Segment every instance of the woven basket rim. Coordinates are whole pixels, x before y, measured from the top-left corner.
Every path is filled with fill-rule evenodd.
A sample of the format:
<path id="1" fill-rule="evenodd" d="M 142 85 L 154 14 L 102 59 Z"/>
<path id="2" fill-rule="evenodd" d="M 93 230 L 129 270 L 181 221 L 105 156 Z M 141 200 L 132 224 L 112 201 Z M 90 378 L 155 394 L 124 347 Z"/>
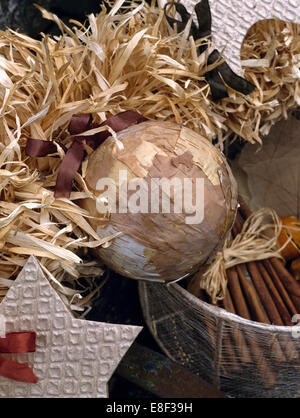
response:
<path id="1" fill-rule="evenodd" d="M 281 326 L 269 324 L 264 324 L 256 321 L 250 320 L 243 318 L 238 315 L 229 312 L 224 309 L 210 304 L 199 299 L 195 296 L 189 292 L 177 283 L 170 283 L 165 285 L 170 294 L 184 298 L 189 304 L 191 308 L 196 306 L 205 311 L 215 316 L 220 319 L 226 320 L 231 322 L 252 328 L 264 330 L 270 332 L 285 333 L 291 335 L 293 326 Z M 139 286 L 139 292 L 146 292 L 146 287 L 148 282 L 140 281 Z"/>
<path id="2" fill-rule="evenodd" d="M 234 322 L 249 326 L 251 327 L 269 331 L 282 332 L 289 334 L 291 334 L 293 326 L 283 326 L 268 324 L 264 324 L 256 321 L 250 320 L 243 318 L 236 314 L 231 313 L 222 308 L 215 306 L 201 300 L 189 292 L 177 283 L 173 283 L 168 286 L 171 290 L 171 293 L 175 293 L 179 294 L 197 306 L 198 306 L 210 313 L 215 315 L 219 318 L 225 319 Z"/>

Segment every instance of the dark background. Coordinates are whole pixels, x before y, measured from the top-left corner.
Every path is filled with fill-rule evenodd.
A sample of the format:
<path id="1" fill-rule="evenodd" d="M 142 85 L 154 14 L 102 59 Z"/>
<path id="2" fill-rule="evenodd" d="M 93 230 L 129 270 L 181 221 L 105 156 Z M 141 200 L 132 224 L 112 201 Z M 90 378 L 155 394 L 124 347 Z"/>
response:
<path id="1" fill-rule="evenodd" d="M 40 32 L 56 35 L 60 33 L 55 23 L 49 21 L 42 18 L 39 10 L 34 7 L 35 3 L 56 14 L 66 23 L 72 18 L 84 22 L 88 13 L 93 13 L 97 14 L 100 10 L 101 0 L 38 0 L 34 1 L 24 0 L 0 0 L 0 29 L 4 30 L 9 27 L 13 29 L 37 39 L 41 37 Z M 138 290 L 138 282 L 113 274 L 102 290 L 101 296 L 94 308 L 87 317 L 87 319 L 110 323 L 136 325 L 143 326 L 144 328 L 138 337 L 136 341 L 159 352 L 161 351 L 153 339 L 144 321 L 139 301 Z M 145 391 L 141 388 L 131 383 L 115 374 L 112 378 L 109 385 L 109 398 L 154 398 L 155 396 Z"/>
<path id="2" fill-rule="evenodd" d="M 98 13 L 103 2 L 100 0 L 37 0 L 33 1 L 29 0 L 0 0 L 0 28 L 4 30 L 7 26 L 13 29 L 19 29 L 20 32 L 25 33 L 32 37 L 36 38 L 40 38 L 40 32 L 55 34 L 59 34 L 59 31 L 54 23 L 41 18 L 41 15 L 38 9 L 34 7 L 35 3 L 56 14 L 66 23 L 71 19 L 75 19 L 84 22 L 88 13 Z M 123 4 L 125 5 L 132 2 L 128 1 Z"/>
<path id="3" fill-rule="evenodd" d="M 139 300 L 138 287 L 138 281 L 126 278 L 112 273 L 111 277 L 107 282 L 102 291 L 101 296 L 93 309 L 86 318 L 88 319 L 103 322 L 143 326 L 143 329 L 137 338 L 136 342 L 161 353 L 160 349 L 154 340 L 144 320 Z M 109 394 L 109 398 L 154 398 L 154 395 L 145 391 L 141 388 L 114 374 L 110 382 Z"/>
<path id="4" fill-rule="evenodd" d="M 0 0 L 0 28 L 4 30 L 7 26 L 13 29 L 18 29 L 20 32 L 25 33 L 34 38 L 39 38 L 40 32 L 58 34 L 59 32 L 55 24 L 46 20 L 41 18 L 41 15 L 38 9 L 34 7 L 35 3 L 40 5 L 49 11 L 57 14 L 60 18 L 66 22 L 71 18 L 81 21 L 85 20 L 87 14 L 92 12 L 97 13 L 100 9 L 101 0 L 85 0 L 81 1 L 75 0 L 38 0 L 34 1 L 26 0 Z"/>

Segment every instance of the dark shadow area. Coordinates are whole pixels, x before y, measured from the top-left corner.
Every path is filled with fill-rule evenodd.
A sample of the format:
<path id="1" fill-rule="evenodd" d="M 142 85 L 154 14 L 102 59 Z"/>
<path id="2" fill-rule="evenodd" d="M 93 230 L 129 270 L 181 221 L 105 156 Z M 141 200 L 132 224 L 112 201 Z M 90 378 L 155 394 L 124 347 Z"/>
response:
<path id="1" fill-rule="evenodd" d="M 0 0 L 0 29 L 4 30 L 8 27 L 35 38 L 39 39 L 41 32 L 54 35 L 59 35 L 59 30 L 56 25 L 52 22 L 42 18 L 39 10 L 33 4 L 37 4 L 49 11 L 58 15 L 60 19 L 71 26 L 69 23 L 69 19 L 74 19 L 83 23 L 86 19 L 87 15 L 91 13 L 97 14 L 101 9 L 101 5 L 106 2 L 99 0 L 86 0 L 82 1 L 78 0 L 66 0 L 62 1 L 58 0 Z M 133 2 L 125 2 L 124 5 L 129 4 Z M 107 3 L 105 8 L 109 9 Z"/>
<path id="2" fill-rule="evenodd" d="M 100 298 L 92 310 L 87 317 L 87 319 L 102 322 L 143 326 L 143 329 L 137 338 L 136 342 L 158 352 L 162 352 L 156 343 L 146 325 L 143 316 L 139 300 L 138 285 L 137 281 L 113 274 L 104 286 Z M 146 391 L 134 384 L 115 374 L 110 381 L 109 386 L 109 390 L 110 398 L 154 398 L 154 395 Z"/>

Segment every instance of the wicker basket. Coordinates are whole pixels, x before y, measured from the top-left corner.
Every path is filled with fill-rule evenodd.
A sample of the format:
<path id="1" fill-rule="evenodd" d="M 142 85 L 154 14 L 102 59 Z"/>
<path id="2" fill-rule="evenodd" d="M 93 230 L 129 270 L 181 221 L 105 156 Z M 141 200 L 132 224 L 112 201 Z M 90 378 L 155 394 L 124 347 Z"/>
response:
<path id="1" fill-rule="evenodd" d="M 167 285 L 144 282 L 140 282 L 139 287 L 140 298 L 145 320 L 158 344 L 169 358 L 181 364 L 228 394 L 237 397 L 298 397 L 300 393 L 300 365 L 299 361 L 300 341 L 300 331 L 298 336 L 296 327 L 266 325 L 257 322 L 246 320 L 222 309 L 201 301 L 187 291 L 177 283 Z"/>

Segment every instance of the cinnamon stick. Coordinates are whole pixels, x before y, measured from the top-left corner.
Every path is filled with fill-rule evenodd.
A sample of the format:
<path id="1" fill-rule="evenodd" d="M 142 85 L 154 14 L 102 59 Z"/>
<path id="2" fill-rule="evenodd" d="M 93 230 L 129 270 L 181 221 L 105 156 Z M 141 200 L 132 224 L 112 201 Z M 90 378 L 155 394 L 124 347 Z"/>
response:
<path id="1" fill-rule="evenodd" d="M 281 297 L 271 284 L 270 279 L 268 282 L 272 289 L 272 297 L 277 299 L 274 301 L 285 325 L 292 325 L 290 319 L 288 321 L 285 307 L 285 303 L 289 308 L 291 313 L 295 314 L 295 310 L 300 313 L 300 285 L 292 275 L 287 270 L 281 260 L 275 257 L 263 261 L 269 271 L 271 281 L 275 282 L 278 289 L 280 291 Z M 241 198 L 240 207 L 240 212 L 242 212 L 243 216 L 239 212 L 237 216 L 237 227 L 240 229 L 245 218 L 251 215 L 251 211 Z M 288 290 L 288 294 L 284 289 Z"/>
<path id="2" fill-rule="evenodd" d="M 250 344 L 251 352 L 253 353 L 254 361 L 259 372 L 263 383 L 264 388 L 268 388 L 276 384 L 277 380 L 277 372 L 273 370 L 271 366 L 268 363 L 266 359 L 264 354 L 258 344 L 250 337 L 248 340 L 249 346 Z"/>
<path id="3" fill-rule="evenodd" d="M 251 310 L 255 318 L 259 322 L 269 324 L 271 323 L 266 313 L 258 296 L 252 281 L 248 279 L 242 270 L 242 265 L 237 265 L 236 267 L 240 281 L 242 287 L 245 294 Z"/>
<path id="4" fill-rule="evenodd" d="M 224 309 L 229 312 L 235 314 L 236 314 L 236 311 L 233 303 L 232 298 L 228 289 L 227 290 L 225 294 L 225 297 L 223 303 L 224 301 Z"/>
<path id="5" fill-rule="evenodd" d="M 275 287 L 278 291 L 278 285 L 285 297 L 280 300 L 281 293 L 275 293 L 273 297 L 277 304 L 285 306 L 280 308 L 282 317 L 286 318 L 285 325 L 293 325 L 291 319 L 291 315 L 295 314 L 292 312 L 296 312 L 296 308 L 294 306 L 280 280 L 277 276 L 269 260 L 264 260 L 269 263 L 259 263 L 261 269 L 264 269 L 266 273 L 263 273 L 264 278 L 271 284 L 272 282 Z M 279 339 L 284 353 L 288 362 L 291 362 L 297 360 L 299 356 L 298 352 L 293 343 L 290 337 L 291 336 L 281 335 Z M 289 300 L 290 312 L 286 309 L 286 304 Z M 270 273 L 268 278 L 268 272 L 264 265 L 269 265 L 269 271 Z M 278 279 L 277 289 L 275 285 Z"/>
<path id="6" fill-rule="evenodd" d="M 279 277 L 270 260 L 268 259 L 262 261 L 271 278 L 278 291 L 282 298 L 282 299 L 286 306 L 291 316 L 295 315 L 299 312 L 296 308 L 287 291 Z"/>
<path id="7" fill-rule="evenodd" d="M 242 364 L 245 364 L 252 363 L 252 360 L 248 345 L 247 345 L 243 332 L 241 331 L 237 328 L 233 328 L 232 332 L 232 336 L 237 349 L 238 358 L 239 358 Z M 230 294 L 229 289 L 227 289 L 224 300 L 224 307 L 227 311 L 231 313 L 236 314 L 236 312 L 232 298 Z"/>
<path id="8" fill-rule="evenodd" d="M 260 280 L 256 280 L 266 284 L 272 296 L 277 309 L 281 316 L 281 319 L 284 325 L 292 325 L 291 319 L 289 314 L 281 297 L 273 283 L 271 278 L 265 270 L 260 262 L 255 262 L 260 273 Z M 236 226 L 237 230 L 241 230 L 241 226 L 240 222 L 241 216 L 237 216 Z M 271 305 L 264 307 L 267 311 L 271 309 Z M 253 264 L 252 266 L 252 271 L 253 273 Z"/>
<path id="9" fill-rule="evenodd" d="M 256 366 L 261 376 L 263 383 L 264 387 L 269 387 L 275 384 L 277 379 L 277 374 L 268 363 L 260 347 L 257 343 L 253 338 L 246 334 L 242 334 L 241 330 L 241 335 L 243 336 L 245 343 L 246 348 L 248 345 L 251 355 L 252 361 Z M 226 294 L 230 292 L 232 297 L 232 306 L 234 305 L 237 309 L 232 313 L 236 313 L 242 317 L 241 313 L 243 313 L 243 317 L 247 319 L 251 319 L 250 313 L 244 299 L 244 296 L 241 290 L 238 275 L 235 269 L 231 268 L 232 269 L 227 269 L 227 275 L 229 271 L 228 284 L 233 285 L 234 293 L 232 294 L 229 286 L 227 290 Z"/>
<path id="10" fill-rule="evenodd" d="M 222 339 L 222 352 L 221 365 L 222 369 L 225 374 L 230 374 L 233 372 L 231 371 L 236 371 L 240 369 L 240 365 L 238 362 L 237 357 L 235 353 L 234 346 L 234 342 L 231 335 L 225 335 Z"/>
<path id="11" fill-rule="evenodd" d="M 295 306 L 298 311 L 299 314 L 300 312 L 300 285 L 297 281 L 289 272 L 285 267 L 282 261 L 274 257 L 270 259 L 270 261 L 274 267 L 280 279 L 285 287 L 289 293 L 292 300 Z"/>
<path id="12" fill-rule="evenodd" d="M 286 306 L 291 316 L 295 315 L 297 312 L 294 302 L 299 306 L 299 298 L 295 295 L 291 298 L 282 282 L 282 279 L 278 275 L 274 267 L 271 259 L 265 259 L 257 265 L 263 265 L 269 274 L 269 276 L 263 273 L 264 277 L 268 282 L 273 291 L 272 297 L 275 299 L 276 305 L 285 325 L 291 325 L 290 318 L 288 317 L 288 313 L 284 306 Z M 288 362 L 294 361 L 299 358 L 299 354 L 290 338 L 287 336 L 281 336 L 279 340 Z M 243 218 L 246 219 L 252 214 L 250 210 L 242 199 L 240 199 L 240 209 L 238 219 L 242 225 L 244 221 Z M 289 272 L 285 268 L 281 261 L 282 270 L 282 271 L 289 275 Z M 272 261 L 277 260 L 275 263 L 281 262 L 275 256 Z M 278 352 L 277 339 L 275 343 L 277 352 Z M 275 289 L 277 289 L 280 294 L 276 293 Z M 293 277 L 289 280 L 293 282 Z M 273 282 L 275 287 L 271 286 Z"/>
<path id="13" fill-rule="evenodd" d="M 224 335 L 222 343 L 222 350 L 221 367 L 224 374 L 228 374 L 234 370 L 239 370 L 239 365 L 237 361 L 233 346 L 233 342 L 229 335 Z M 207 319 L 205 319 L 206 327 L 208 333 L 210 338 L 212 347 L 216 347 L 216 335 Z M 204 290 L 199 288 L 197 292 L 197 296 L 201 301 L 207 302 L 207 296 Z M 228 361 L 226 361 L 226 357 L 230 362 L 230 370 L 227 369 Z"/>
<path id="14" fill-rule="evenodd" d="M 236 267 L 241 279 L 241 282 L 244 287 L 244 292 L 248 292 L 247 300 L 251 307 L 257 321 L 270 324 L 271 322 L 267 314 L 268 311 L 271 312 L 271 316 L 282 324 L 282 321 L 269 293 L 265 286 L 260 272 L 256 266 L 256 262 L 252 262 L 252 264 L 246 263 Z M 275 338 L 270 346 L 270 352 L 274 351 L 277 361 L 280 362 L 286 361 L 286 357 L 283 353 L 277 338 Z M 253 278 L 251 274 L 251 278 L 248 280 L 245 274 L 243 274 L 243 268 L 245 272 L 250 269 L 254 270 L 256 282 L 260 289 L 265 291 L 263 295 L 266 299 L 260 298 L 259 293 L 255 291 L 255 287 L 253 283 Z M 242 229 L 243 220 L 240 214 L 238 214 L 235 225 L 234 234 L 239 233 Z M 267 300 L 267 302 L 271 301 L 270 305 L 262 303 Z M 292 349 L 287 352 L 294 354 Z M 249 296 L 251 300 L 248 300 Z"/>
<path id="15" fill-rule="evenodd" d="M 300 286 L 299 282 L 295 279 L 285 267 L 283 262 L 279 258 L 273 257 L 269 259 L 271 264 L 275 269 L 280 279 L 283 283 L 286 288 L 289 292 L 293 301 L 298 312 L 300 312 Z M 252 213 L 251 211 L 244 201 L 240 195 L 239 200 L 240 208 L 239 206 L 240 217 L 247 219 Z"/>
<path id="16" fill-rule="evenodd" d="M 263 263 L 257 261 L 257 265 L 260 272 L 262 278 L 269 289 L 270 292 L 279 312 L 284 323 L 284 325 L 292 325 L 290 313 L 288 311 L 279 293 L 266 269 L 264 267 Z"/>
<path id="17" fill-rule="evenodd" d="M 263 307 L 256 290 L 251 280 L 248 280 L 242 270 L 241 264 L 235 267 L 236 268 L 241 284 L 247 300 L 256 320 L 260 322 L 269 324 L 271 323 Z M 240 233 L 242 229 L 242 225 L 240 219 L 239 214 L 237 214 L 236 221 L 232 229 L 234 237 L 239 233 Z M 245 265 L 242 266 L 245 268 Z"/>
<path id="18" fill-rule="evenodd" d="M 235 267 L 234 267 L 227 269 L 226 272 L 228 279 L 228 287 L 233 299 L 235 302 L 236 311 L 238 315 L 246 319 L 252 320 L 251 319 L 251 315 L 245 300 L 240 284 L 239 277 L 237 271 Z"/>
<path id="19" fill-rule="evenodd" d="M 247 268 L 257 292 L 260 298 L 268 316 L 271 322 L 275 325 L 284 325 L 284 323 L 270 294 L 268 289 L 261 276 L 261 272 L 259 270 L 256 262 L 247 262 Z"/>

